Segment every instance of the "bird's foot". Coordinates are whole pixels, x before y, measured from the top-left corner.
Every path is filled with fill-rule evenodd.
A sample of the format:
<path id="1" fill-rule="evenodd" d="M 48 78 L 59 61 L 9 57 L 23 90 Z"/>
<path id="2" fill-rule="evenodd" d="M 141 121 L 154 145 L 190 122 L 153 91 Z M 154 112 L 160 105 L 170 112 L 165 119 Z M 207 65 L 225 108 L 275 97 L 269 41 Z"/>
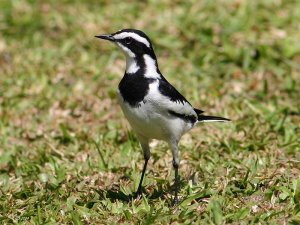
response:
<path id="1" fill-rule="evenodd" d="M 175 196 L 172 202 L 172 207 L 173 207 L 177 206 L 179 201 L 178 202 L 178 198 L 179 197 Z"/>
<path id="2" fill-rule="evenodd" d="M 139 199 L 142 195 L 143 191 L 142 192 L 142 188 L 137 188 L 139 189 L 135 192 L 134 197 L 135 199 Z"/>

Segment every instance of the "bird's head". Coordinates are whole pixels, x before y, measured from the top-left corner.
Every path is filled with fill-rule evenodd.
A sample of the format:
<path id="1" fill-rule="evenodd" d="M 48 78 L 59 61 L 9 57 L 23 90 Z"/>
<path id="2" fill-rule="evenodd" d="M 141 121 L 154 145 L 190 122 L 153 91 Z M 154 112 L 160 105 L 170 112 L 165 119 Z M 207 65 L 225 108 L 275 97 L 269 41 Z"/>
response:
<path id="1" fill-rule="evenodd" d="M 155 55 L 150 40 L 146 35 L 145 33 L 139 30 L 133 29 L 124 29 L 112 34 L 107 34 L 99 35 L 95 36 L 95 37 L 113 42 L 114 43 L 123 51 L 127 58 L 137 58 L 141 57 L 146 54 L 150 56 L 155 59 Z"/>

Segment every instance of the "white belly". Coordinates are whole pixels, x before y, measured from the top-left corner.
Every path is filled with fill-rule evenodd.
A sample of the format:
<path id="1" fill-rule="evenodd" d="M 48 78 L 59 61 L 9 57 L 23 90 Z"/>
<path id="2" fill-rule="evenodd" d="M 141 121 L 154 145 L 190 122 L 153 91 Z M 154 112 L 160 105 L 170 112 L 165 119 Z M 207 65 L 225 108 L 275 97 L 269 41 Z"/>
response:
<path id="1" fill-rule="evenodd" d="M 137 134 L 149 139 L 155 139 L 169 141 L 171 137 L 179 140 L 182 135 L 186 132 L 192 128 L 192 124 L 186 122 L 179 118 L 175 117 L 171 115 L 166 111 L 157 110 L 157 107 L 154 106 L 152 102 L 147 101 L 145 102 L 141 102 L 139 107 L 132 107 L 127 103 L 123 99 L 118 92 L 118 97 L 119 103 L 125 116 L 133 129 Z"/>

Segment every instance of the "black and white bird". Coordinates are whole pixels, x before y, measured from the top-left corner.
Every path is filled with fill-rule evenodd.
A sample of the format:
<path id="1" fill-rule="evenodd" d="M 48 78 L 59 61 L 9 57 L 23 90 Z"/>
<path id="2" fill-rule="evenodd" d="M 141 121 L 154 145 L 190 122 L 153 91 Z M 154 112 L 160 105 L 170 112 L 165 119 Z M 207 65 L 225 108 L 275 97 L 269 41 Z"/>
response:
<path id="1" fill-rule="evenodd" d="M 158 67 L 157 59 L 150 40 L 143 31 L 133 29 L 124 29 L 112 34 L 97 35 L 95 37 L 110 41 L 116 44 L 122 50 L 126 57 L 126 71 L 118 87 L 118 100 L 124 114 L 137 136 L 143 150 L 145 161 L 136 196 L 142 195 L 142 184 L 147 165 L 150 155 L 149 142 L 153 139 L 163 140 L 167 142 L 172 151 L 173 161 L 173 165 L 175 172 L 175 192 L 173 204 L 178 204 L 178 186 L 179 180 L 178 169 L 179 165 L 178 150 L 178 144 L 183 134 L 192 129 L 198 122 L 225 121 L 230 120 L 222 117 L 202 115 L 204 111 L 194 108 L 165 78 L 161 73 Z"/>

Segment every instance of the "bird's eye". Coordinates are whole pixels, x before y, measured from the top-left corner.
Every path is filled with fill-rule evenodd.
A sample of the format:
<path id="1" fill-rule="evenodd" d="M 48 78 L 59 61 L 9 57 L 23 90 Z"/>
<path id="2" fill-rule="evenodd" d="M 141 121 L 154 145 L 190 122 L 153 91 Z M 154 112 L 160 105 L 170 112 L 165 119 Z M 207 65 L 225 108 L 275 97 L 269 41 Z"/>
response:
<path id="1" fill-rule="evenodd" d="M 131 37 L 127 37 L 126 39 L 125 37 L 125 42 L 126 44 L 130 44 L 132 42 L 132 38 Z"/>

